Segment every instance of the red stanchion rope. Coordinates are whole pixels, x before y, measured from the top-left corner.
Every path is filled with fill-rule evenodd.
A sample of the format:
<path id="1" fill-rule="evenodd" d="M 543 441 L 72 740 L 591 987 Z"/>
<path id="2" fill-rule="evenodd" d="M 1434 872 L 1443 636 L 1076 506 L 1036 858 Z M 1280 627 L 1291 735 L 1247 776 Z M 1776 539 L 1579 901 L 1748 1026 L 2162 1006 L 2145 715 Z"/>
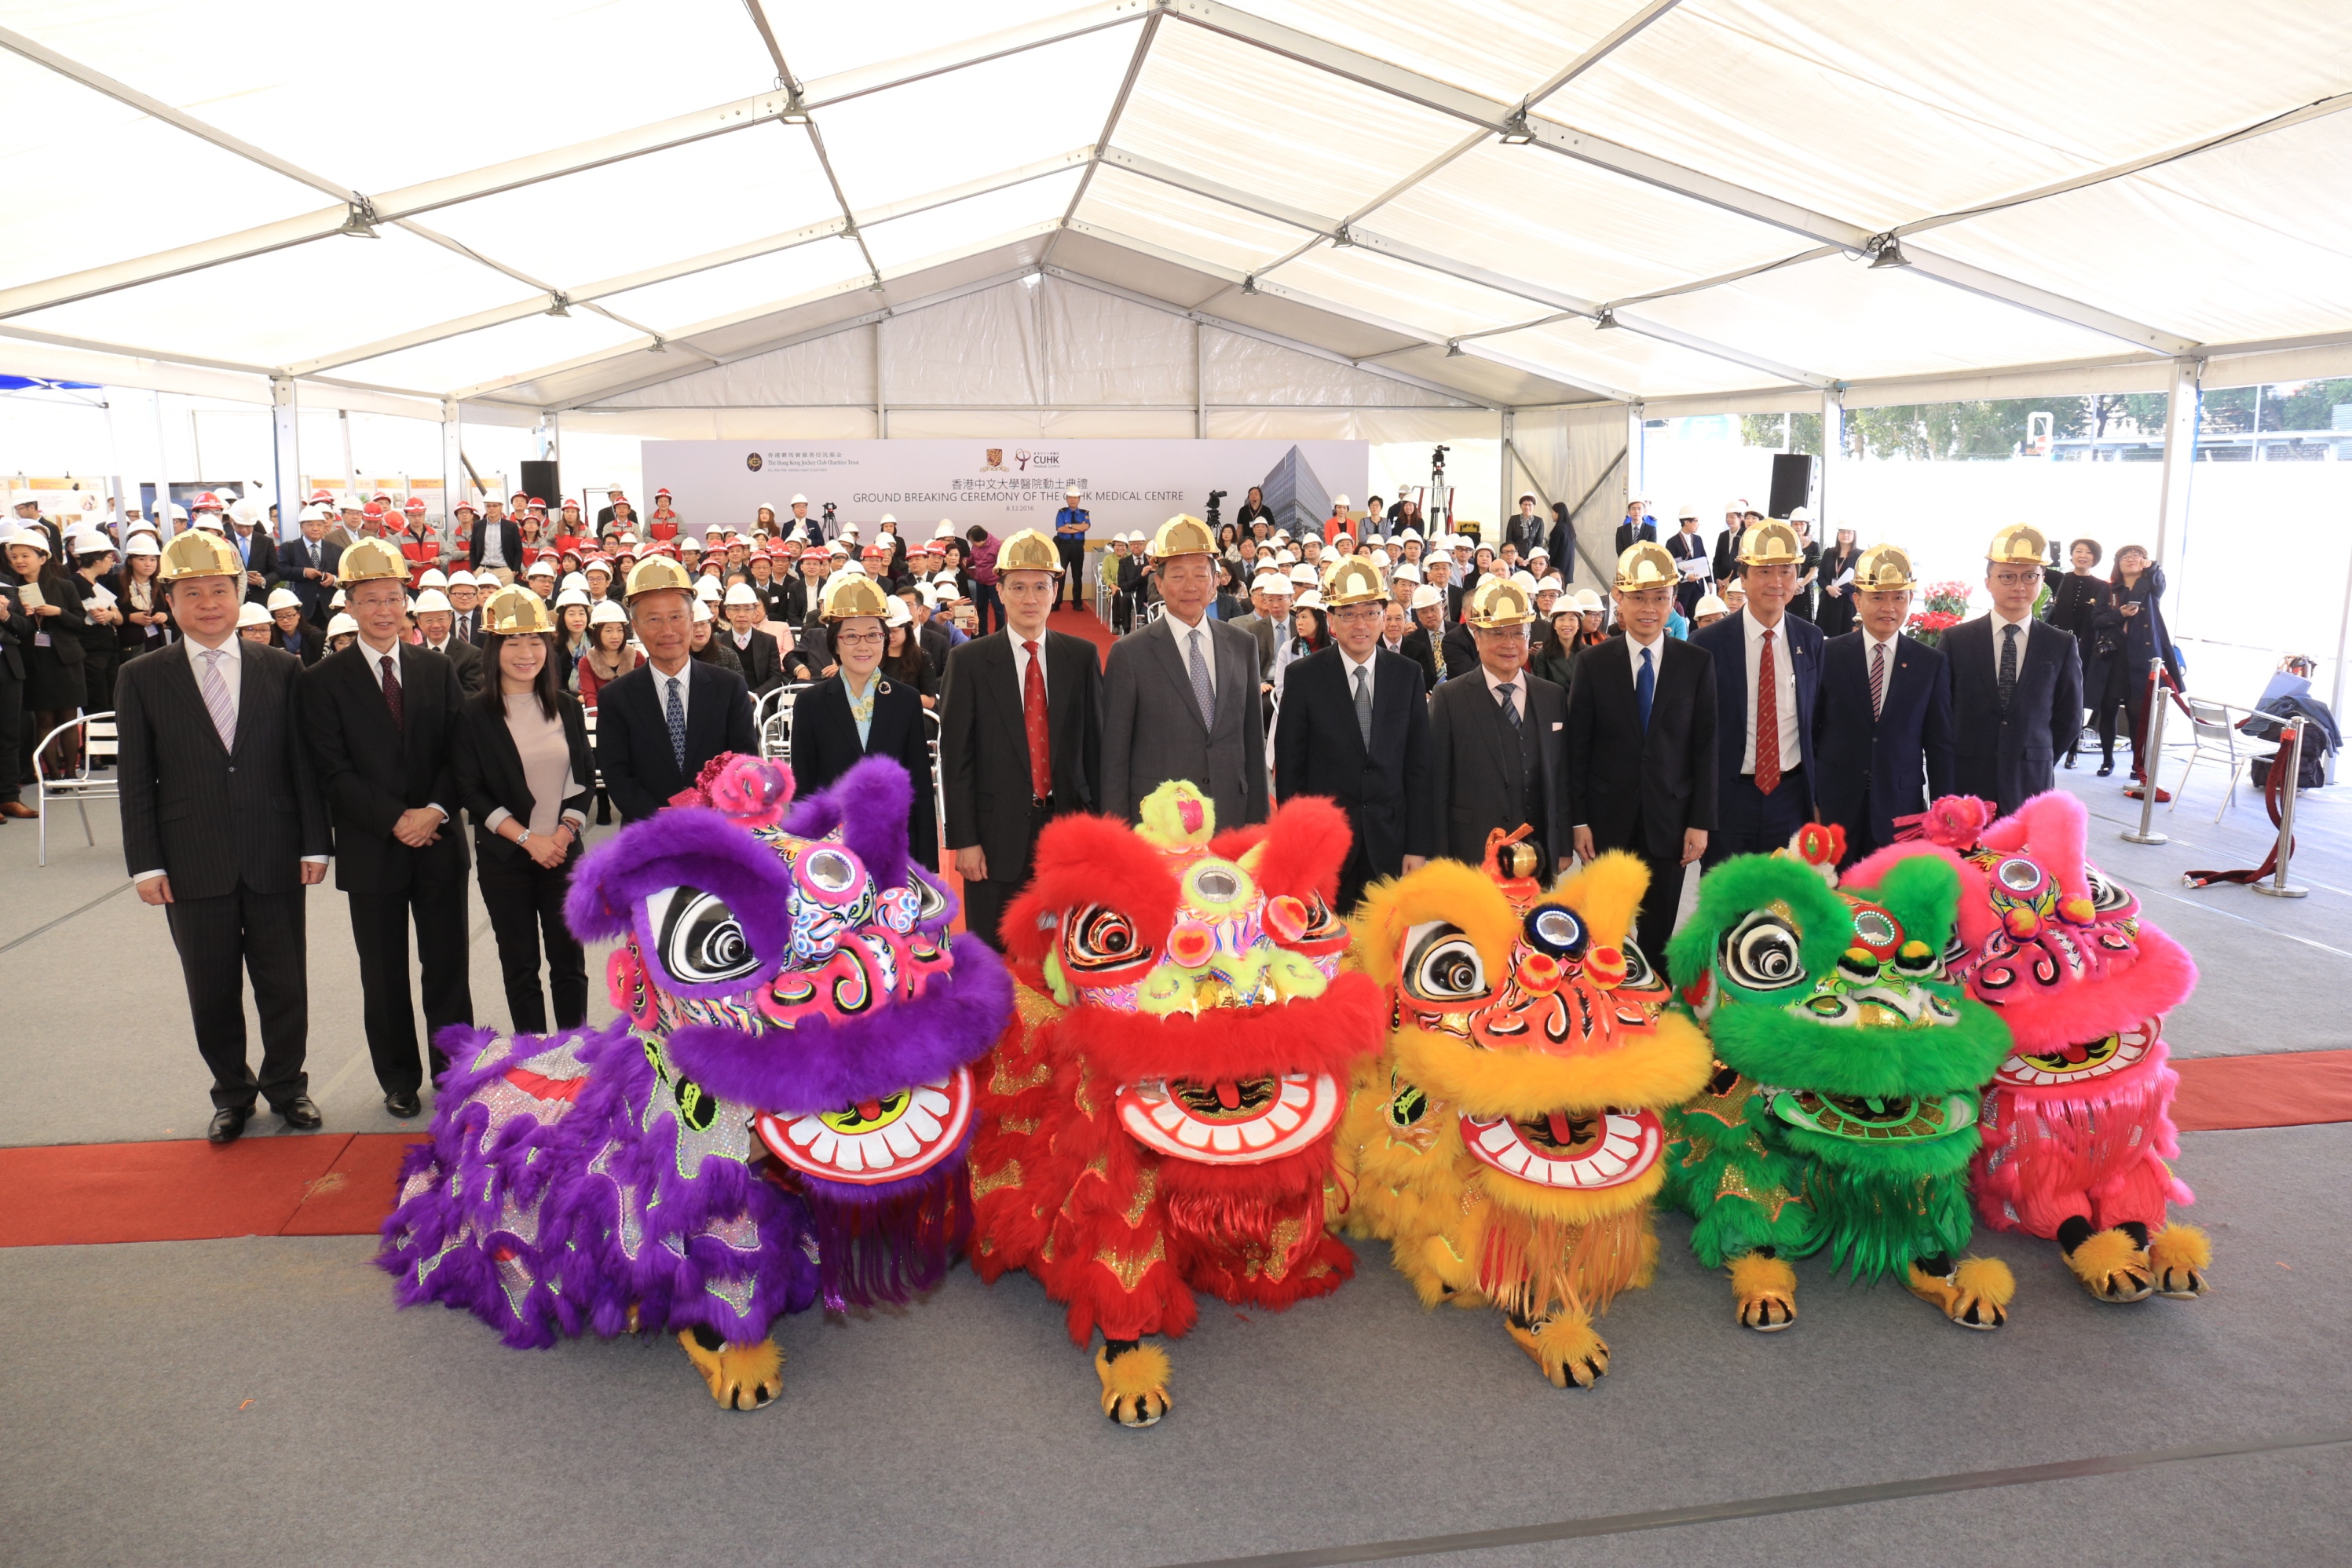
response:
<path id="1" fill-rule="evenodd" d="M 2302 727 L 2302 721 L 2296 721 L 2283 727 L 2278 749 L 2273 755 L 2263 791 L 2265 806 L 2274 829 L 2283 823 L 2283 789 L 2295 787 L 2287 766 L 2294 738 Z M 2248 870 L 2194 870 L 2184 873 L 2184 883 L 2192 888 L 2207 886 L 2216 883 L 2248 884 L 2258 883 L 2272 875 L 2276 868 L 2278 847 L 2275 838 L 2261 866 Z"/>
<path id="2" fill-rule="evenodd" d="M 2186 701 L 2168 667 L 2160 664 L 2151 670 L 2149 701 L 2136 750 L 2145 758 L 2148 748 L 2146 743 L 2153 727 L 2155 709 L 2159 691 L 2168 695 L 2174 706 L 2193 723 L 2196 716 Z M 2127 799 L 2142 799 L 2142 789 L 2155 785 L 2158 803 L 2168 801 L 2170 797 L 2156 781 L 2140 775 L 2137 783 L 2126 789 L 2124 794 Z"/>

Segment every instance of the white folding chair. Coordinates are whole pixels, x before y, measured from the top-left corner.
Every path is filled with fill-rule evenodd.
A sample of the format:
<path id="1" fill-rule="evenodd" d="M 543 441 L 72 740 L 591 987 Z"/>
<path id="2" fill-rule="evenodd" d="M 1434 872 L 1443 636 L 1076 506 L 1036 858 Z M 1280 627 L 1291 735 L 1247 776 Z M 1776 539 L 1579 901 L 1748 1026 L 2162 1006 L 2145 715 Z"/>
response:
<path id="1" fill-rule="evenodd" d="M 47 864 L 47 829 L 51 800 L 72 801 L 78 809 L 88 845 L 96 844 L 86 809 L 89 800 L 120 800 L 119 770 L 98 772 L 92 767 L 94 758 L 118 757 L 119 743 L 114 714 L 84 714 L 55 728 L 39 740 L 36 752 L 39 823 L 38 864 Z M 76 772 L 54 778 L 48 774 L 44 758 L 50 744 L 59 737 L 75 730 L 81 731 L 80 759 Z"/>
<path id="2" fill-rule="evenodd" d="M 944 804 L 943 774 L 940 757 L 940 743 L 943 721 L 938 709 L 925 709 L 922 714 L 926 723 L 926 742 L 930 771 L 939 835 L 938 841 L 944 858 L 946 829 Z"/>
<path id="3" fill-rule="evenodd" d="M 789 764 L 791 753 L 791 729 L 794 700 L 809 683 L 788 684 L 767 695 L 755 708 L 755 728 L 761 759 Z"/>
<path id="4" fill-rule="evenodd" d="M 2191 696 L 2185 699 L 2190 710 L 2194 743 L 2174 789 L 2170 809 L 2176 811 L 2189 775 L 2199 761 L 2210 755 L 2228 766 L 2228 789 L 2213 820 L 2217 823 L 2232 805 L 2239 775 L 2259 757 L 2274 754 L 2275 747 L 2267 751 L 2235 727 L 2237 720 L 2251 711 Z"/>

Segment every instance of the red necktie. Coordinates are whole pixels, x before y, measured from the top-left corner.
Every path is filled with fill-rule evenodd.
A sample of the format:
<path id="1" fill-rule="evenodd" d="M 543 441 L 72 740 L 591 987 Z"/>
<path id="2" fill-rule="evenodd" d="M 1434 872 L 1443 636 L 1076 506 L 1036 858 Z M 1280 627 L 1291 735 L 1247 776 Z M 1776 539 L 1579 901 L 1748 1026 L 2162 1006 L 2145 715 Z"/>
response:
<path id="1" fill-rule="evenodd" d="M 383 694 L 395 725 L 402 725 L 404 718 L 404 706 L 402 686 L 398 677 L 396 662 L 391 655 L 381 655 L 380 660 L 383 674 L 382 683 Z"/>
<path id="2" fill-rule="evenodd" d="M 1025 640 L 1022 645 L 1028 657 L 1023 688 L 1023 701 L 1034 796 L 1040 800 L 1050 799 L 1052 786 L 1047 708 L 1038 643 Z"/>
<path id="3" fill-rule="evenodd" d="M 1754 779 L 1757 789 L 1767 796 L 1776 791 L 1781 779 L 1779 728 L 1777 675 L 1772 631 L 1762 632 L 1762 644 L 1759 655 Z"/>

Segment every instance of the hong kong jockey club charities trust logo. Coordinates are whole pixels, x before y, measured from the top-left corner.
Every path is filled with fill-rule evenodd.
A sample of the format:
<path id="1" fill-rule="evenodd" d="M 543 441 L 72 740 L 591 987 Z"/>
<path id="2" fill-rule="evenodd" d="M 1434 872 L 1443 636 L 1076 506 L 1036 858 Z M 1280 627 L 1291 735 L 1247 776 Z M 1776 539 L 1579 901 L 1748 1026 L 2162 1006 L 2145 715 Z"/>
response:
<path id="1" fill-rule="evenodd" d="M 746 460 L 747 468 L 752 472 L 758 472 L 763 467 L 763 460 L 761 453 L 754 451 L 748 455 Z"/>

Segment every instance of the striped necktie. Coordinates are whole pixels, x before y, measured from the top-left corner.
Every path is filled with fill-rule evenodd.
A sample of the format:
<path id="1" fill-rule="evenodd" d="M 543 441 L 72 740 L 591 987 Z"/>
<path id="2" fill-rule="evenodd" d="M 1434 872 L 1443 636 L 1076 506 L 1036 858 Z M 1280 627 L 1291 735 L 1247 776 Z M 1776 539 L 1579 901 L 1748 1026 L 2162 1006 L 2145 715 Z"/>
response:
<path id="1" fill-rule="evenodd" d="M 203 650 L 205 667 L 201 684 L 202 696 L 225 750 L 233 753 L 237 717 L 218 663 L 225 655 L 223 649 Z"/>

